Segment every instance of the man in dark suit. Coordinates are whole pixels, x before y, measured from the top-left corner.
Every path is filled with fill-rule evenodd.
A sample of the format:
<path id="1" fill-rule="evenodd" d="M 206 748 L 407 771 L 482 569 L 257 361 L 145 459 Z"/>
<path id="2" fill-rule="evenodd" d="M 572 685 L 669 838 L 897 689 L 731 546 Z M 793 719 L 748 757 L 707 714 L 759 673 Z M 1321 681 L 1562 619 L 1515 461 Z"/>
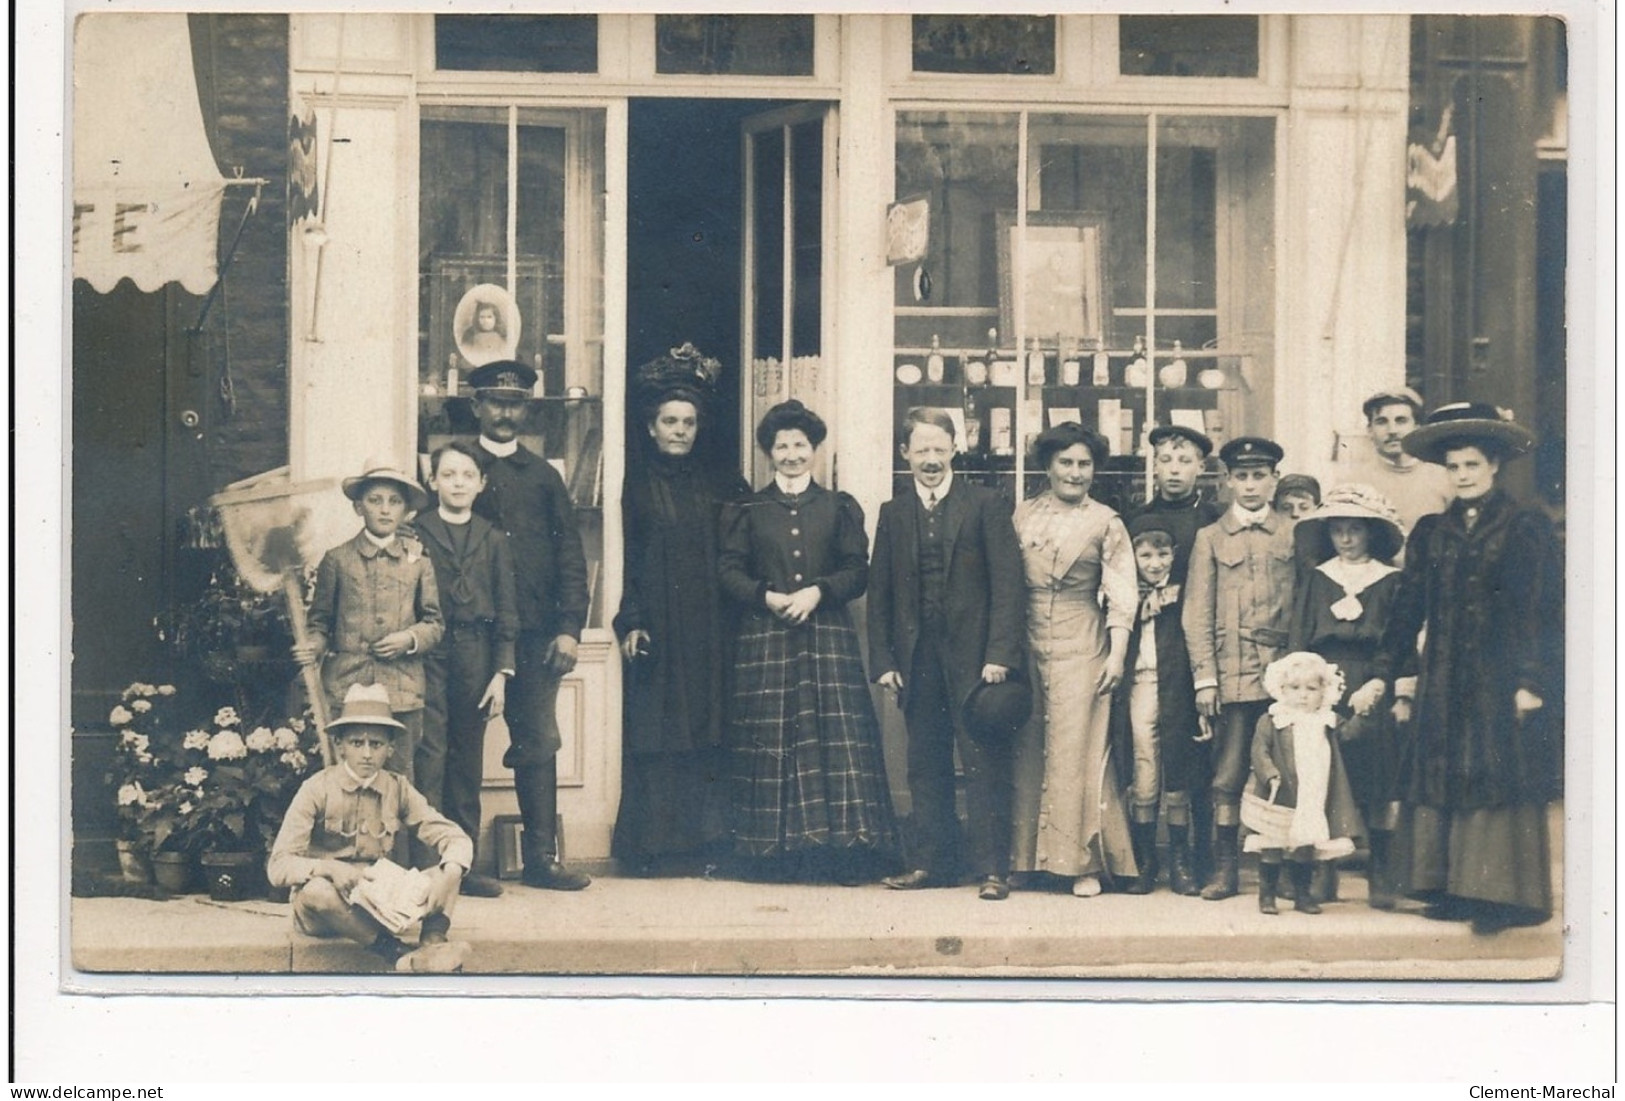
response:
<path id="1" fill-rule="evenodd" d="M 589 885 L 590 877 L 566 868 L 557 858 L 557 753 L 562 743 L 555 715 L 560 679 L 575 668 L 578 641 L 589 611 L 585 559 L 568 491 L 556 469 L 517 440 L 537 374 L 518 361 L 502 360 L 477 368 L 468 379 L 476 392 L 474 406 L 480 427 L 479 445 L 486 454 L 486 487 L 475 500 L 472 511 L 507 534 L 515 575 L 519 628 L 515 651 L 515 674 L 507 689 L 505 713 L 511 741 L 502 763 L 514 771 L 515 790 L 523 825 L 521 844 L 522 880 L 528 886 L 559 890 L 579 890 Z"/>
<path id="2" fill-rule="evenodd" d="M 898 693 L 908 732 L 908 778 L 912 798 L 915 847 L 912 870 L 885 880 L 886 886 L 903 890 L 956 884 L 959 880 L 961 839 L 956 807 L 954 752 L 957 743 L 967 782 L 969 870 L 978 878 L 983 900 L 1008 898 L 1012 787 L 1010 743 L 972 738 L 966 726 L 963 706 L 980 683 L 1000 683 L 1024 665 L 1024 590 L 1021 557 L 1008 506 L 995 492 L 954 478 L 950 463 L 955 450 L 953 421 L 941 411 L 914 409 L 907 416 L 902 454 L 913 475 L 911 486 L 881 507 L 870 573 L 868 629 L 871 668 L 878 683 Z"/>

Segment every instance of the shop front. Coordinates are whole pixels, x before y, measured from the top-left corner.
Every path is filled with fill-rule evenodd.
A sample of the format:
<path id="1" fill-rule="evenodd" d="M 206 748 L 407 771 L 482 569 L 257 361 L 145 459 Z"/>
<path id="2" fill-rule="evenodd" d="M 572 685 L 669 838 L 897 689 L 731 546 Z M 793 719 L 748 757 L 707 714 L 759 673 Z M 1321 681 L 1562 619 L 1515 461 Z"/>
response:
<path id="1" fill-rule="evenodd" d="M 856 495 L 870 519 L 894 487 L 897 426 L 912 405 L 943 407 L 963 426 L 961 468 L 1015 499 L 1036 487 L 1024 444 L 1045 425 L 1076 419 L 1103 431 L 1113 448 L 1102 491 L 1125 503 L 1144 491 L 1144 434 L 1156 423 L 1189 423 L 1217 437 L 1269 434 L 1286 446 L 1288 469 L 1323 475 L 1360 424 L 1359 397 L 1405 376 L 1404 168 L 1409 36 L 1407 17 L 456 16 L 306 14 L 289 19 L 290 97 L 295 115 L 314 121 L 319 206 L 290 227 L 290 461 L 295 479 L 351 474 L 373 452 L 419 453 L 474 431 L 466 374 L 486 358 L 515 357 L 537 368 L 527 442 L 561 469 L 588 557 L 591 606 L 578 668 L 559 697 L 561 809 L 569 860 L 607 857 L 619 791 L 620 665 L 610 626 L 621 590 L 620 498 L 642 435 L 626 406 L 629 371 L 685 340 L 725 362 L 724 393 L 708 444 L 759 484 L 767 472 L 751 449 L 751 426 L 767 405 L 795 395 L 823 413 L 831 428 L 818 477 Z M 488 739 L 487 820 L 514 810 L 501 737 Z M 901 741 L 890 730 L 888 760 L 901 786 Z"/>

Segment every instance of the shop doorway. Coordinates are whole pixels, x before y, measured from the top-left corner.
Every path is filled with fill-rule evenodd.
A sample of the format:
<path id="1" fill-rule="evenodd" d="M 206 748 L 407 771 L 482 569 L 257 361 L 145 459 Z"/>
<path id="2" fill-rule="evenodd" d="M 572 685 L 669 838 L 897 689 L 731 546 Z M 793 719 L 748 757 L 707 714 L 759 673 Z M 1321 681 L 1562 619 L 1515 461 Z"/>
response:
<path id="1" fill-rule="evenodd" d="M 818 365 L 823 344 L 827 182 L 834 162 L 825 150 L 833 135 L 829 105 L 753 100 L 685 99 L 633 99 L 628 108 L 627 371 L 687 340 L 724 363 L 724 377 L 709 428 L 698 445 L 707 460 L 735 464 L 756 485 L 767 476 L 751 445 L 749 427 L 768 404 L 795 395 L 815 406 L 826 380 Z M 628 403 L 628 477 L 635 477 L 645 433 L 633 401 Z"/>

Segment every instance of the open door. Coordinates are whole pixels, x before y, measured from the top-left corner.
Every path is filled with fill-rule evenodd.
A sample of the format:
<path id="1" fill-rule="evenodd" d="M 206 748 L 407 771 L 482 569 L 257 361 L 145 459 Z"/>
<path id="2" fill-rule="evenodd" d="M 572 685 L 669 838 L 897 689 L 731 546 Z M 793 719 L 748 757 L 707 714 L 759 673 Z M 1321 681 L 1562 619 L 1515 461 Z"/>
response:
<path id="1" fill-rule="evenodd" d="M 832 422 L 828 406 L 833 395 L 833 365 L 825 359 L 825 349 L 833 347 L 824 305 L 832 296 L 833 203 L 836 156 L 836 110 L 832 104 L 806 102 L 752 116 L 742 122 L 744 188 L 741 364 L 746 364 L 741 405 L 741 467 L 758 487 L 772 472 L 754 444 L 754 427 L 766 409 L 794 396 Z M 820 448 L 815 475 L 822 485 L 833 486 L 834 436 Z"/>

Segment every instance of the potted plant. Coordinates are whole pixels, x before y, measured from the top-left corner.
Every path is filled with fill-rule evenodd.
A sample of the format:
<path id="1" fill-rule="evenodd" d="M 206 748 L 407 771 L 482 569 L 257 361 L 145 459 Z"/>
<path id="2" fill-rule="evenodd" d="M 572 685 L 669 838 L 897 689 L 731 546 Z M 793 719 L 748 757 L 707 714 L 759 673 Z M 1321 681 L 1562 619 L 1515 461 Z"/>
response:
<path id="1" fill-rule="evenodd" d="M 149 882 L 152 877 L 153 830 L 160 805 L 159 794 L 173 779 L 175 763 L 170 749 L 177 744 L 174 733 L 177 727 L 175 685 L 134 682 L 124 690 L 108 718 L 118 735 L 113 768 L 105 778 L 116 794 L 119 827 L 117 841 L 121 871 L 125 879 L 135 882 Z"/>
<path id="2" fill-rule="evenodd" d="M 244 735 L 239 714 L 230 706 L 218 709 L 209 725 L 186 733 L 181 740 L 177 775 L 157 794 L 153 834 L 154 851 L 196 855 L 206 872 L 211 896 L 226 902 L 264 893 L 264 862 L 291 799 L 301 782 L 320 766 L 314 746 L 306 743 L 313 727 L 303 718 L 293 718 L 274 728 L 260 725 Z"/>

